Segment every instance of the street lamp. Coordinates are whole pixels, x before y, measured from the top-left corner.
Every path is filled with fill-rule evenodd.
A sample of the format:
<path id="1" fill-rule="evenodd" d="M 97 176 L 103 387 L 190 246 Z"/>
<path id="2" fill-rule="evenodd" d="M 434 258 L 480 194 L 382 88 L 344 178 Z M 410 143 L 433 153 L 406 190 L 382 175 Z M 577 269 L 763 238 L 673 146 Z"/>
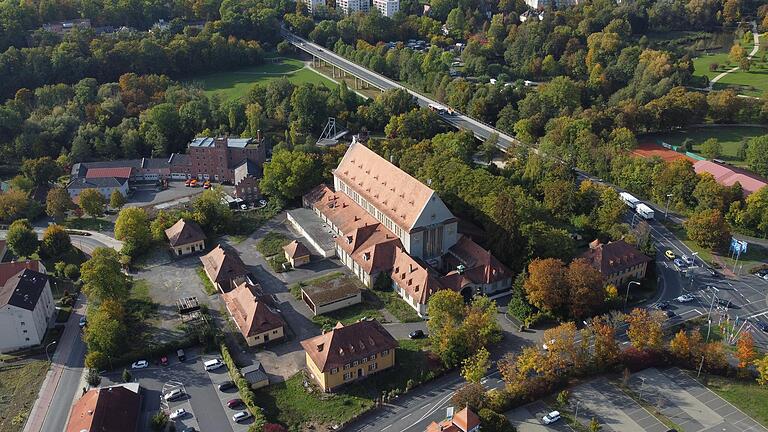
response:
<path id="1" fill-rule="evenodd" d="M 625 298 L 624 307 L 626 308 L 627 303 L 630 290 L 630 286 L 633 284 L 635 284 L 639 286 L 641 285 L 640 282 L 636 281 L 630 281 L 627 286 L 627 290 Z"/>
<path id="2" fill-rule="evenodd" d="M 670 200 L 673 195 L 673 194 L 669 193 L 671 194 L 666 194 L 667 199 L 665 213 L 664 218 L 666 221 L 668 214 Z"/>
<path id="3" fill-rule="evenodd" d="M 49 347 L 57 343 L 55 340 L 53 341 L 47 345 L 46 344 L 45 350 L 46 356 L 49 363 L 51 362 L 50 356 L 48 351 Z"/>

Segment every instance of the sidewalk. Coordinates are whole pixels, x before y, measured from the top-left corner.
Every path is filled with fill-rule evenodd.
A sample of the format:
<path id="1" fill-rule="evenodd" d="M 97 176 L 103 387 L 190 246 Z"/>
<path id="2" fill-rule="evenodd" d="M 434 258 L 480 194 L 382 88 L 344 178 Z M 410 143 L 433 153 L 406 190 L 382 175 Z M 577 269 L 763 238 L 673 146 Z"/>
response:
<path id="1" fill-rule="evenodd" d="M 85 315 L 85 298 L 82 294 L 78 296 L 73 312 L 79 312 L 71 314 L 66 326 L 65 330 L 59 342 L 59 345 L 52 358 L 52 366 L 49 370 L 23 430 L 25 432 L 40 432 L 42 428 L 50 406 L 52 402 L 62 375 L 67 366 L 66 361 L 70 356 L 75 339 L 79 337 L 80 329 L 77 320 L 75 316 Z"/>

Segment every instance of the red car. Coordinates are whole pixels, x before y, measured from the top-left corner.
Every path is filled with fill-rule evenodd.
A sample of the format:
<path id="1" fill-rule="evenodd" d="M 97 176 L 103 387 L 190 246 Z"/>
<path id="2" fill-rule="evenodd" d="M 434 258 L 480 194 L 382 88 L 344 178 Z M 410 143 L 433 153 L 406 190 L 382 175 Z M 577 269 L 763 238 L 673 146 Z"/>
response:
<path id="1" fill-rule="evenodd" d="M 227 406 L 232 409 L 239 407 L 243 405 L 243 401 L 240 399 L 232 399 L 227 402 Z"/>
<path id="2" fill-rule="evenodd" d="M 168 358 L 165 356 L 164 356 L 160 358 L 160 365 L 165 366 L 167 366 L 169 362 L 168 363 Z"/>

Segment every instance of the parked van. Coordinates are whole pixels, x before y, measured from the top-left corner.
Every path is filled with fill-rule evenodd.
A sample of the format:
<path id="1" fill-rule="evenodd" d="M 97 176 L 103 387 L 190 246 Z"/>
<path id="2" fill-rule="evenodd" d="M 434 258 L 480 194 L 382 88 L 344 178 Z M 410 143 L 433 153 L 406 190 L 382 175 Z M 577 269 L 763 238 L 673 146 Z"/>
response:
<path id="1" fill-rule="evenodd" d="M 184 394 L 183 390 L 179 389 L 173 389 L 164 395 L 163 397 L 165 401 L 171 401 L 180 397 Z"/>
<path id="2" fill-rule="evenodd" d="M 183 349 L 179 349 L 178 351 L 177 349 L 177 355 L 178 359 L 180 362 L 184 362 L 186 358 L 185 355 L 185 353 Z"/>
<path id="3" fill-rule="evenodd" d="M 206 371 L 209 371 L 217 369 L 223 366 L 223 362 L 219 359 L 213 359 L 204 362 L 204 366 Z"/>

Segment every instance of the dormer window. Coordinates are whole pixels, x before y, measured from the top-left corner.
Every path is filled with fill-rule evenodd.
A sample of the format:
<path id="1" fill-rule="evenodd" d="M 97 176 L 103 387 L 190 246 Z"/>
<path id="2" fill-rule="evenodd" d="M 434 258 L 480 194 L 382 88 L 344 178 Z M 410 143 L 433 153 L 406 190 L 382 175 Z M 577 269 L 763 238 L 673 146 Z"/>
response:
<path id="1" fill-rule="evenodd" d="M 353 238 L 352 236 L 347 236 L 347 242 L 348 244 L 352 244 Z"/>
<path id="2" fill-rule="evenodd" d="M 365 252 L 363 257 L 364 259 L 364 261 L 369 261 L 371 256 L 369 252 Z"/>

